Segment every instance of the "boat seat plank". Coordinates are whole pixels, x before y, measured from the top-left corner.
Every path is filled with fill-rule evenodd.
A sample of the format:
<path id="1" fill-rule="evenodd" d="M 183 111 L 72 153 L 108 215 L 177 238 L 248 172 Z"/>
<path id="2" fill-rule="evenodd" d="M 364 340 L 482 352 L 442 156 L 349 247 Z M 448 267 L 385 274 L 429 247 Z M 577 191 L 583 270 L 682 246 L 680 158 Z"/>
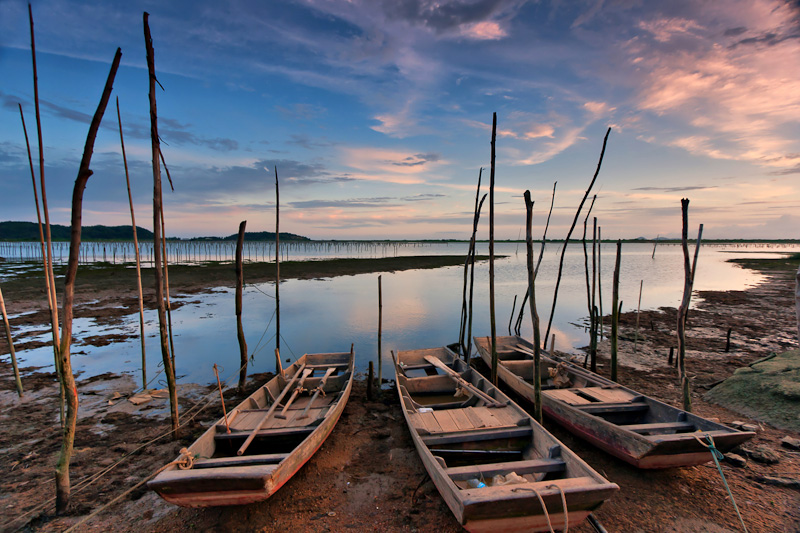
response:
<path id="1" fill-rule="evenodd" d="M 535 498 L 533 489 L 543 497 L 551 496 L 551 494 L 560 495 L 560 491 L 553 484 L 564 490 L 583 487 L 595 487 L 599 484 L 594 478 L 587 476 L 576 477 L 550 480 L 493 487 L 491 491 L 481 488 L 461 490 L 465 505 L 472 505 L 482 502 L 488 502 L 533 496 Z"/>
<path id="2" fill-rule="evenodd" d="M 558 459 L 535 459 L 533 460 L 513 461 L 498 463 L 494 463 L 447 468 L 446 472 L 454 481 L 465 480 L 473 478 L 483 479 L 487 479 L 499 474 L 506 474 L 513 472 L 520 476 L 533 473 L 556 472 L 565 470 L 566 466 L 565 461 Z"/>
<path id="3" fill-rule="evenodd" d="M 598 387 L 586 387 L 580 389 L 580 393 L 590 396 L 600 402 L 613 403 L 631 402 L 636 396 L 627 391 L 618 389 L 613 389 Z"/>
<path id="4" fill-rule="evenodd" d="M 457 409 L 453 410 L 450 410 L 450 414 L 457 426 L 459 430 L 470 430 L 475 428 L 475 426 L 470 418 L 466 414 L 465 410 L 461 409 Z"/>
<path id="5" fill-rule="evenodd" d="M 477 411 L 475 407 L 470 406 L 464 410 L 465 413 L 472 423 L 474 428 L 481 428 L 486 427 L 486 424 L 483 420 L 477 413 Z"/>
<path id="6" fill-rule="evenodd" d="M 430 433 L 434 433 L 443 431 L 435 416 L 434 417 L 434 413 L 429 411 L 430 412 L 417 413 L 421 422 L 423 427 Z"/>
<path id="7" fill-rule="evenodd" d="M 331 363 L 321 364 L 317 364 L 311 365 L 307 364 L 304 368 L 319 369 L 325 369 L 333 367 L 336 368 L 347 368 L 350 364 L 347 362 L 339 363 L 335 363 Z"/>
<path id="8" fill-rule="evenodd" d="M 509 406 L 503 406 L 505 407 L 496 408 L 491 410 L 496 419 L 499 420 L 502 425 L 516 425 L 520 421 L 521 417 L 519 413 Z"/>
<path id="9" fill-rule="evenodd" d="M 620 426 L 626 429 L 638 433 L 661 432 L 661 433 L 669 431 L 684 431 L 682 432 L 694 431 L 696 428 L 695 424 L 688 422 L 661 422 L 657 423 L 634 424 Z"/>
<path id="10" fill-rule="evenodd" d="M 723 435 L 730 435 L 736 432 L 725 430 L 713 430 L 711 431 L 701 431 L 690 433 L 661 434 L 651 435 L 644 435 L 643 437 L 648 440 L 656 442 L 662 442 L 677 441 L 685 439 L 689 439 L 693 442 L 696 442 L 694 438 L 695 435 L 702 440 L 707 433 L 713 437 L 717 437 Z"/>
<path id="11" fill-rule="evenodd" d="M 494 409 L 490 409 L 484 406 L 480 406 L 478 407 L 474 407 L 472 412 L 479 418 L 483 421 L 483 423 L 487 428 L 503 426 L 504 425 L 499 419 L 495 417 L 493 412 L 498 410 Z"/>
<path id="12" fill-rule="evenodd" d="M 316 427 L 304 426 L 306 427 L 273 428 L 275 429 L 262 429 L 257 433 L 256 438 L 274 437 L 281 436 L 307 435 L 313 432 Z M 250 433 L 250 430 L 246 431 L 227 433 L 222 433 L 215 435 L 215 440 L 220 441 L 242 439 L 246 439 Z"/>
<path id="13" fill-rule="evenodd" d="M 457 432 L 440 435 L 421 435 L 422 441 L 428 446 L 434 446 L 464 442 L 473 442 L 489 440 L 506 439 L 530 436 L 532 432 L 532 427 L 509 426 L 501 428 L 500 427 L 478 430 Z"/>
<path id="14" fill-rule="evenodd" d="M 217 468 L 233 466 L 258 465 L 265 464 L 277 464 L 291 455 L 287 453 L 281 453 L 279 454 L 268 454 L 250 455 L 226 457 L 206 459 L 199 459 L 194 462 L 193 468 Z"/>
<path id="15" fill-rule="evenodd" d="M 630 402 L 628 403 L 593 403 L 585 405 L 580 405 L 576 406 L 579 410 L 592 414 L 601 414 L 616 413 L 648 411 L 649 405 L 645 402 Z"/>
<path id="16" fill-rule="evenodd" d="M 460 429 L 450 414 L 450 410 L 443 410 L 441 411 L 435 411 L 432 413 L 436 420 L 439 424 L 442 429 L 442 432 L 448 432 L 448 433 L 456 431 Z"/>
<path id="17" fill-rule="evenodd" d="M 552 399 L 560 400 L 570 405 L 580 405 L 591 404 L 591 401 L 578 395 L 573 391 L 566 389 L 549 389 L 551 390 L 542 391 L 542 394 Z"/>

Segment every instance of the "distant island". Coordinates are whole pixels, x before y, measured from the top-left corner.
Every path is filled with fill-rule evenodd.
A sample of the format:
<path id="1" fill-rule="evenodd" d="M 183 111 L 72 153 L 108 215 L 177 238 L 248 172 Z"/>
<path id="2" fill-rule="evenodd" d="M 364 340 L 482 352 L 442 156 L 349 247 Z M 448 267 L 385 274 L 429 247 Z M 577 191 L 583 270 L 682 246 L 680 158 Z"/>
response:
<path id="1" fill-rule="evenodd" d="M 131 226 L 116 226 L 94 225 L 82 227 L 81 238 L 85 241 L 133 241 L 133 234 Z M 39 241 L 39 235 L 38 223 L 17 221 L 0 222 L 0 241 Z M 70 226 L 54 224 L 50 224 L 52 241 L 70 241 Z M 275 232 L 245 232 L 245 241 L 275 241 Z M 179 239 L 167 237 L 167 240 L 214 241 L 237 241 L 238 233 L 224 237 L 200 237 L 189 239 Z M 310 241 L 311 239 L 291 233 L 280 232 L 281 241 Z M 153 239 L 153 232 L 137 226 L 137 238 L 141 241 Z"/>

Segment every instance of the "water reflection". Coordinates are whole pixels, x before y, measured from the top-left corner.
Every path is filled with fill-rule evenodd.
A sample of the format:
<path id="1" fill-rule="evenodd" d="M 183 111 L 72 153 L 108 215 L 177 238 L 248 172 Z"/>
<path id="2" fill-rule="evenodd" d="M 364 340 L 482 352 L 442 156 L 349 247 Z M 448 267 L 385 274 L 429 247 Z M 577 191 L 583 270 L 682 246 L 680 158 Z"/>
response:
<path id="1" fill-rule="evenodd" d="M 355 343 L 357 369 L 364 372 L 369 361 L 377 358 L 378 273 L 315 280 L 286 280 L 281 285 L 281 352 L 283 359 L 295 359 L 308 352 L 345 351 Z M 383 375 L 391 378 L 391 350 L 439 346 L 457 341 L 461 306 L 462 266 L 436 269 L 383 273 Z M 189 302 L 173 312 L 175 352 L 180 382 L 212 382 L 214 362 L 224 369 L 223 376 L 234 376 L 239 366 L 233 289 L 217 289 L 208 294 L 173 299 Z M 625 244 L 621 267 L 621 296 L 623 311 L 637 308 L 640 280 L 644 280 L 642 309 L 679 305 L 683 288 L 683 254 L 679 245 L 659 245 L 653 260 L 651 244 Z M 582 323 L 588 314 L 583 249 L 578 245 L 569 245 L 552 329 L 559 350 L 573 350 L 588 343 Z M 274 283 L 247 287 L 244 293 L 244 329 L 253 362 L 249 371 L 274 371 L 275 321 Z M 73 367 L 85 377 L 111 371 L 139 374 L 138 315 L 130 314 L 118 331 L 135 336 L 130 340 L 99 347 L 75 346 Z M 702 246 L 695 283 L 695 290 L 741 289 L 759 282 L 761 276 L 724 261 L 751 253 L 754 248 Z M 507 334 L 514 296 L 518 296 L 516 315 L 527 284 L 525 252 L 516 253 L 517 244 L 497 244 L 495 253 L 507 255 L 496 263 L 496 321 L 498 334 Z M 553 244 L 547 249 L 537 281 L 536 299 L 544 330 L 550 312 L 560 252 Z M 488 262 L 482 262 L 476 268 L 473 334 L 489 335 Z M 154 376 L 161 358 L 155 311 L 145 312 L 149 376 Z M 604 312 L 609 313 L 615 244 L 601 246 L 602 262 L 601 283 Z M 52 350 L 47 346 L 17 353 L 23 366 L 52 367 Z M 77 340 L 108 331 L 107 327 L 100 328 L 89 318 L 76 321 Z M 415 249 L 416 254 L 465 253 L 465 244 L 448 244 Z M 530 339 L 532 331 L 527 307 L 521 333 Z M 487 253 L 483 244 L 479 253 Z"/>

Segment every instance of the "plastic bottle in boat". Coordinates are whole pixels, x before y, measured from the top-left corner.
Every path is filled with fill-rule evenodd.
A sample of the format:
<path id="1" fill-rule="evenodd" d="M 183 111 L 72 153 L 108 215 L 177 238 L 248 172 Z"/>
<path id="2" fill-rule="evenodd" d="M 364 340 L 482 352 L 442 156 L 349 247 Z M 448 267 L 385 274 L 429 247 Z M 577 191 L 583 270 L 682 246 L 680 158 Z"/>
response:
<path id="1" fill-rule="evenodd" d="M 470 488 L 482 488 L 486 487 L 485 483 L 478 479 L 473 478 L 468 480 L 467 479 L 467 483 Z"/>

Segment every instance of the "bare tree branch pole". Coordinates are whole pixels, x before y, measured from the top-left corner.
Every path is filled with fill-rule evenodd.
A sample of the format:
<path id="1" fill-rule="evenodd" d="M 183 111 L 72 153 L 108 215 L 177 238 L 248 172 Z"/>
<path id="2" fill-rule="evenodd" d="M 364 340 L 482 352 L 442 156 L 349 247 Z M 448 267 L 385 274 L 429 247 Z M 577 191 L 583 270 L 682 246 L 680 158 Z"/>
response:
<path id="1" fill-rule="evenodd" d="M 137 231 L 128 169 L 124 141 L 118 97 L 116 99 L 116 106 L 119 128 L 122 154 L 125 172 L 128 197 L 132 223 L 134 247 L 136 264 L 139 311 L 140 335 L 140 339 L 142 358 L 142 386 L 143 390 L 147 390 L 146 365 L 146 356 L 144 324 L 144 317 L 143 292 L 141 274 L 140 256 Z"/>
<path id="2" fill-rule="evenodd" d="M 678 309 L 677 323 L 678 349 L 678 361 L 679 374 L 683 396 L 683 406 L 685 411 L 691 411 L 692 407 L 690 384 L 685 368 L 686 342 L 685 335 L 686 321 L 688 313 L 696 267 L 696 263 L 702 236 L 703 224 L 699 228 L 698 237 L 695 251 L 694 266 L 690 265 L 688 246 L 688 215 L 689 199 L 681 199 L 682 213 L 682 246 L 684 258 L 684 265 L 685 277 L 684 292 L 681 303 Z"/>
<path id="3" fill-rule="evenodd" d="M 477 229 L 478 210 L 480 193 L 480 188 L 482 172 L 482 168 L 480 168 L 473 216 L 473 229 L 470 241 L 467 255 L 465 259 L 462 296 L 462 305 L 459 336 L 458 341 L 462 354 L 466 351 L 465 340 L 464 339 L 467 327 L 468 314 L 467 307 L 467 296 L 468 276 L 470 261 L 474 248 Z"/>
<path id="4" fill-rule="evenodd" d="M 239 228 L 236 249 L 236 261 L 235 265 L 236 281 L 235 304 L 235 311 L 237 323 L 237 335 L 240 351 L 240 372 L 238 386 L 239 391 L 243 391 L 246 382 L 248 358 L 247 355 L 247 346 L 244 334 L 242 320 L 242 301 L 244 280 L 243 279 L 243 263 L 242 256 L 244 239 L 245 235 L 246 221 L 241 221 Z"/>
<path id="5" fill-rule="evenodd" d="M 540 424 L 542 421 L 541 388 L 540 347 L 541 346 L 539 316 L 536 308 L 535 295 L 535 272 L 533 262 L 533 251 L 532 228 L 533 204 L 531 198 L 530 191 L 526 190 L 524 194 L 524 199 L 526 207 L 526 239 L 527 259 L 528 281 L 528 290 L 532 323 L 534 344 L 533 365 L 534 407 L 534 417 Z"/>
<path id="6" fill-rule="evenodd" d="M 563 264 L 567 246 L 578 219 L 583 206 L 599 174 L 611 129 L 609 126 L 605 135 L 599 159 L 596 170 L 592 179 L 577 210 L 571 226 L 563 245 L 561 255 L 552 305 L 546 333 L 544 339 L 549 338 L 551 328 L 557 302 L 557 296 L 563 269 Z"/>
<path id="7" fill-rule="evenodd" d="M 490 321 L 491 343 L 492 348 L 491 355 L 491 381 L 493 385 L 498 386 L 497 375 L 498 356 L 496 346 L 495 294 L 494 279 L 494 196 L 495 174 L 495 158 L 496 138 L 497 118 L 496 111 L 493 115 L 493 121 L 491 139 L 490 194 L 489 246 L 489 287 L 490 309 Z"/>
<path id="8" fill-rule="evenodd" d="M 597 269 L 596 259 L 597 241 L 597 217 L 593 217 L 592 263 L 591 307 L 590 322 L 591 326 L 590 333 L 591 340 L 590 345 L 590 351 L 591 359 L 590 368 L 592 372 L 597 372 L 597 342 L 598 314 L 596 303 L 596 291 Z"/>
<path id="9" fill-rule="evenodd" d="M 154 239 L 153 254 L 155 278 L 155 288 L 162 359 L 170 397 L 170 410 L 173 435 L 173 439 L 177 440 L 179 427 L 177 392 L 175 380 L 175 371 L 169 347 L 167 332 L 167 323 L 164 294 L 164 277 L 162 257 L 162 226 L 161 222 L 162 210 L 162 189 L 160 163 L 160 148 L 157 121 L 157 110 L 155 90 L 156 79 L 154 61 L 154 51 L 148 22 L 149 14 L 144 11 L 143 16 L 144 33 L 149 79 L 149 92 L 151 135 L 151 148 L 154 186 L 153 193 L 153 227 Z"/>
<path id="10" fill-rule="evenodd" d="M 611 353 L 610 357 L 611 369 L 611 377 L 612 381 L 617 381 L 618 344 L 619 320 L 619 283 L 621 256 L 621 240 L 618 240 L 616 247 L 616 258 L 612 286 L 612 313 L 611 336 Z"/>
<path id="11" fill-rule="evenodd" d="M 55 472 L 56 490 L 56 512 L 60 514 L 65 511 L 69 502 L 70 492 L 69 464 L 73 449 L 78 412 L 78 396 L 74 376 L 72 372 L 70 352 L 72 333 L 74 291 L 80 254 L 83 194 L 88 180 L 92 173 L 90 166 L 95 139 L 111 94 L 115 77 L 121 58 L 121 51 L 118 47 L 111 67 L 100 102 L 91 122 L 73 191 L 71 223 L 71 234 L 68 265 L 66 270 L 63 309 L 61 343 L 59 351 L 62 371 L 61 380 L 66 396 L 67 409 L 61 449 Z"/>

